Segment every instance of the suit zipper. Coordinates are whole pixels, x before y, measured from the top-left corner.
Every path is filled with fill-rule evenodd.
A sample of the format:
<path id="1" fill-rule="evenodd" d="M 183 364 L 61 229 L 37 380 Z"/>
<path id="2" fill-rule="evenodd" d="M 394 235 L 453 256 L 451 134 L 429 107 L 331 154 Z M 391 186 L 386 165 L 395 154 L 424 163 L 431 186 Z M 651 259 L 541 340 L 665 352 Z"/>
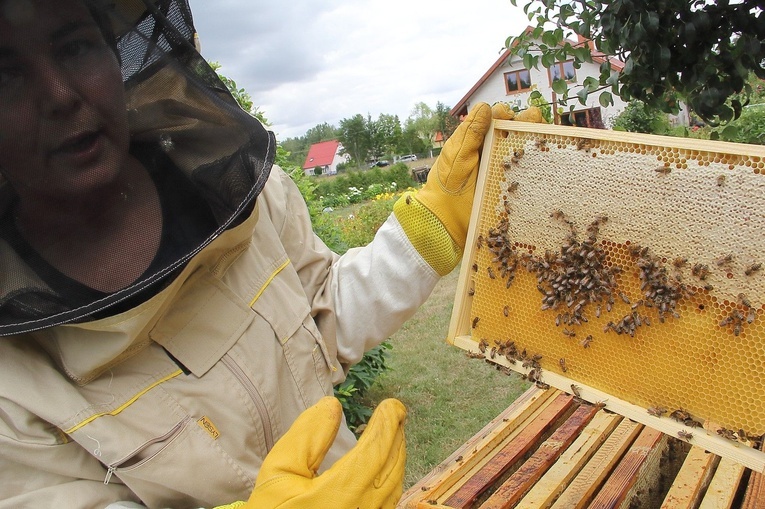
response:
<path id="1" fill-rule="evenodd" d="M 191 418 L 187 416 L 164 435 L 155 438 L 143 444 L 121 459 L 107 466 L 107 471 L 103 484 L 109 484 L 112 475 L 117 472 L 121 465 L 150 446 L 163 441 L 178 434 L 185 427 Z M 137 467 L 149 458 L 147 458 L 138 462 L 130 467 Z"/>
<path id="2" fill-rule="evenodd" d="M 269 451 L 273 448 L 274 442 L 270 419 L 265 402 L 263 398 L 255 386 L 246 375 L 242 369 L 230 355 L 226 354 L 222 359 L 223 363 L 237 379 L 249 395 L 256 407 L 261 419 L 266 447 L 266 450 Z"/>

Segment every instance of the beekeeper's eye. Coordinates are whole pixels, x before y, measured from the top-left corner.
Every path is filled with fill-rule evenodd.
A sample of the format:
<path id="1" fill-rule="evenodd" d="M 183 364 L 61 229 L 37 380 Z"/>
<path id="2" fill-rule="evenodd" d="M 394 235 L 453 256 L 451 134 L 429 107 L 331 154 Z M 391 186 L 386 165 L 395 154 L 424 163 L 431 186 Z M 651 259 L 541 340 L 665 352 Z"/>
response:
<path id="1" fill-rule="evenodd" d="M 77 30 L 77 32 L 60 39 L 54 44 L 54 53 L 56 58 L 63 63 L 76 63 L 93 57 L 100 56 L 108 48 L 97 28 L 86 28 Z"/>

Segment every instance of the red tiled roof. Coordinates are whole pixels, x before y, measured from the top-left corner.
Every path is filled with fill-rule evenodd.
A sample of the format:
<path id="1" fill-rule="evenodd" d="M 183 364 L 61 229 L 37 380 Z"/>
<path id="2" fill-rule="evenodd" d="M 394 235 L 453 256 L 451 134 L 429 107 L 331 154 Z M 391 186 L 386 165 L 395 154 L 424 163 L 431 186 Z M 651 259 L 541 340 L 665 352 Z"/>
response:
<path id="1" fill-rule="evenodd" d="M 303 169 L 312 168 L 319 166 L 327 166 L 331 164 L 337 152 L 339 144 L 339 140 L 331 140 L 313 144 L 310 148 L 303 165 Z"/>
<path id="2" fill-rule="evenodd" d="M 467 114 L 467 101 L 486 80 L 493 75 L 494 71 L 507 61 L 510 49 L 505 49 L 497 60 L 475 84 L 451 110 L 449 115 L 456 116 Z M 611 68 L 617 71 L 621 71 L 625 64 L 614 58 L 610 59 Z M 592 56 L 594 62 L 601 63 L 606 60 L 605 55 L 597 51 L 593 50 Z M 535 29 L 529 25 L 523 32 L 527 34 L 532 32 Z M 560 45 L 564 45 L 566 41 L 564 40 Z"/>

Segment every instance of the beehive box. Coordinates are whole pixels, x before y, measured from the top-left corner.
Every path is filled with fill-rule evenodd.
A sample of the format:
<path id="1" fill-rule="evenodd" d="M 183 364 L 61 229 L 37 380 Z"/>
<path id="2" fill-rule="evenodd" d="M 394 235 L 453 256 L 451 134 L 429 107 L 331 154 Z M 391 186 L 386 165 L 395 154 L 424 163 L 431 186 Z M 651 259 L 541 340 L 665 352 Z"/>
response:
<path id="1" fill-rule="evenodd" d="M 755 146 L 496 120 L 485 142 L 477 190 L 448 341 L 503 368 L 516 370 L 541 386 L 550 385 L 592 402 L 600 402 L 619 414 L 674 436 L 683 432 L 694 432 L 693 444 L 760 472 L 765 471 L 765 455 L 745 445 L 746 440 L 765 434 L 765 160 L 765 149 Z"/>

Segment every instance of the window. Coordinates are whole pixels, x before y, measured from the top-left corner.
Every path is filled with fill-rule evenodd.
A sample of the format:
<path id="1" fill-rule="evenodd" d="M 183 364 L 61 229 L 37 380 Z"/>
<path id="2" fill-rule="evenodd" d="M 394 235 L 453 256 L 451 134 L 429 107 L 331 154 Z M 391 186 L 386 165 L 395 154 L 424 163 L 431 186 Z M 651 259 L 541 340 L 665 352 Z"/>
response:
<path id="1" fill-rule="evenodd" d="M 549 68 L 550 83 L 557 79 L 563 79 L 567 82 L 576 82 L 576 74 L 573 61 L 568 61 L 555 64 Z"/>
<path id="2" fill-rule="evenodd" d="M 570 114 L 568 112 L 560 114 L 558 119 L 560 125 L 561 125 L 596 128 L 603 129 L 605 128 L 602 120 L 601 107 L 575 111 Z"/>
<path id="3" fill-rule="evenodd" d="M 506 94 L 511 94 L 530 89 L 531 85 L 530 73 L 527 69 L 505 73 Z"/>

